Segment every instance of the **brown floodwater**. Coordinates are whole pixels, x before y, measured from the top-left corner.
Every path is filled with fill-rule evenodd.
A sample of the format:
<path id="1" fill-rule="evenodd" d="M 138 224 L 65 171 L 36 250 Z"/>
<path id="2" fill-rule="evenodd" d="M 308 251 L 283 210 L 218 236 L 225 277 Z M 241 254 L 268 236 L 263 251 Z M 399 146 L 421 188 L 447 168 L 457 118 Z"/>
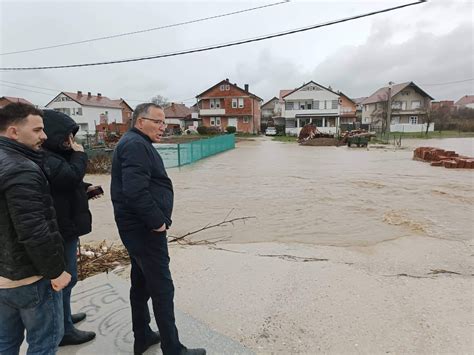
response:
<path id="1" fill-rule="evenodd" d="M 474 170 L 447 169 L 412 160 L 412 149 L 418 146 L 431 146 L 452 150 L 474 157 L 474 138 L 415 140 L 403 140 L 404 149 L 380 148 L 361 149 L 342 147 L 305 147 L 292 143 L 275 142 L 267 138 L 258 139 L 239 143 L 235 149 L 181 168 L 168 169 L 175 188 L 175 207 L 171 234 L 179 235 L 232 218 L 256 217 L 225 226 L 213 228 L 195 235 L 195 239 L 228 237 L 231 242 L 240 243 L 273 241 L 280 242 L 294 242 L 340 246 L 369 245 L 406 236 L 419 236 L 464 241 L 473 238 L 474 202 Z"/>

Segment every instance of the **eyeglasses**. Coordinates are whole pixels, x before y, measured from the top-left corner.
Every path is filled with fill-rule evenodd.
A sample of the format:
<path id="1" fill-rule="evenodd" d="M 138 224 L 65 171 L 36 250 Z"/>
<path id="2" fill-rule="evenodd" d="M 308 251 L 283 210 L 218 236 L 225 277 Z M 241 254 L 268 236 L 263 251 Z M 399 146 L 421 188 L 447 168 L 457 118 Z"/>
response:
<path id="1" fill-rule="evenodd" d="M 152 118 L 140 116 L 139 118 L 147 120 L 152 121 L 156 124 L 159 125 L 166 125 L 166 122 L 163 120 L 152 119 Z"/>

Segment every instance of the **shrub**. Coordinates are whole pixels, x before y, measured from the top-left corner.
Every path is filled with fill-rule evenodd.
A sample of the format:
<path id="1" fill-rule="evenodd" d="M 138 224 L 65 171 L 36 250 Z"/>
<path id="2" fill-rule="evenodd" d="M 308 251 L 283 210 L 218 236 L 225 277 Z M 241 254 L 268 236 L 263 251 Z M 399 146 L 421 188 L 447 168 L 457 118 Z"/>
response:
<path id="1" fill-rule="evenodd" d="M 232 134 L 236 132 L 236 127 L 232 126 L 228 126 L 227 125 L 226 130 L 228 134 Z"/>
<path id="2" fill-rule="evenodd" d="M 208 133 L 208 127 L 204 126 L 201 126 L 197 127 L 197 130 L 200 135 L 207 135 Z"/>

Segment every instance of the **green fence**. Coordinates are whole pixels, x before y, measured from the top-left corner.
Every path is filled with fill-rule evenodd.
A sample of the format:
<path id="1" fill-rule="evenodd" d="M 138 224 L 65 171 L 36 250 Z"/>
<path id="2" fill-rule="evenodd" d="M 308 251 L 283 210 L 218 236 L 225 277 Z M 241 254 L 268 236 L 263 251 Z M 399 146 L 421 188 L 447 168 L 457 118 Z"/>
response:
<path id="1" fill-rule="evenodd" d="M 179 144 L 156 144 L 155 147 L 161 156 L 164 162 L 166 168 L 177 167 L 192 163 L 201 159 L 235 148 L 235 134 L 227 134 L 210 138 Z"/>

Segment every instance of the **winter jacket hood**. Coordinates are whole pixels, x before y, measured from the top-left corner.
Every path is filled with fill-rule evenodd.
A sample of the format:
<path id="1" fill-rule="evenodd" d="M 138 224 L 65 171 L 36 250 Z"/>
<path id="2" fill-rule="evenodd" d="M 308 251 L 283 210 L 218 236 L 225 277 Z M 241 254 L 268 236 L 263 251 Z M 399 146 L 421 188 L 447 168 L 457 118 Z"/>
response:
<path id="1" fill-rule="evenodd" d="M 72 133 L 74 137 L 79 128 L 75 121 L 67 115 L 61 112 L 52 110 L 44 110 L 43 122 L 44 124 L 44 131 L 48 137 L 43 146 L 45 148 L 49 150 L 60 154 L 69 151 L 70 149 L 65 147 L 64 144 L 68 137 Z"/>

